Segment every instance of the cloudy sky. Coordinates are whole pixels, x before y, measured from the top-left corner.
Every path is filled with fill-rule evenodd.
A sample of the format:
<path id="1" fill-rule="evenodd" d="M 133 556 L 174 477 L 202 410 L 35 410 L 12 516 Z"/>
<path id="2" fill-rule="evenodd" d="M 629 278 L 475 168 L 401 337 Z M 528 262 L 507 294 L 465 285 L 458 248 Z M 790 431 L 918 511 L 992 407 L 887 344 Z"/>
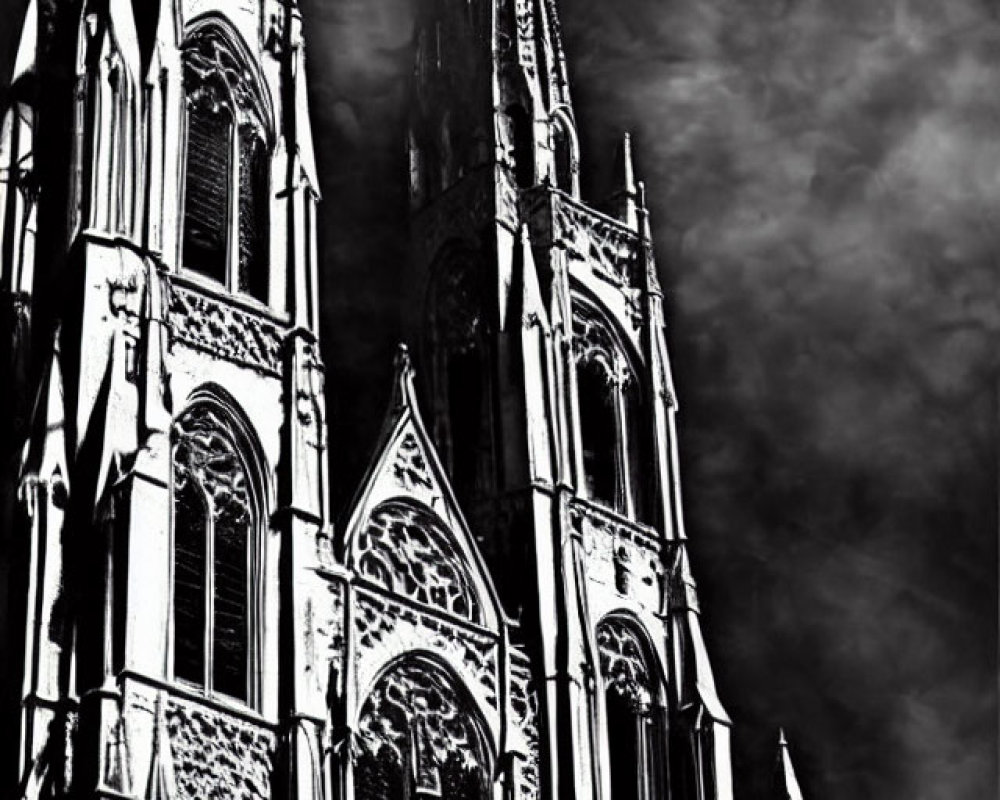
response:
<path id="1" fill-rule="evenodd" d="M 604 197 L 615 138 L 630 129 L 653 214 L 680 399 L 685 501 L 708 636 L 724 701 L 734 718 L 739 800 L 757 797 L 770 779 L 777 725 L 787 727 L 804 787 L 812 800 L 981 800 L 995 796 L 997 783 L 997 357 L 1000 342 L 1000 29 L 995 4 L 973 0 L 561 0 L 562 17 L 582 142 L 585 195 Z M 395 321 L 393 285 L 406 263 L 402 113 L 408 72 L 411 0 L 307 1 L 314 111 L 326 192 L 327 340 L 333 368 L 335 435 L 351 449 L 341 462 L 348 485 L 374 432 L 358 409 L 383 403 Z"/>
<path id="2" fill-rule="evenodd" d="M 603 198 L 615 139 L 630 129 L 652 211 L 679 393 L 684 497 L 707 634 L 723 699 L 734 719 L 738 800 L 758 798 L 770 777 L 778 725 L 786 726 L 808 800 L 983 800 L 997 795 L 997 651 L 998 355 L 1000 344 L 1000 13 L 989 0 L 560 0 L 582 146 L 585 196 Z M 404 128 L 413 0 L 304 0 L 314 121 L 323 192 L 324 326 L 338 497 L 352 493 L 376 436 L 399 326 L 397 286 L 407 263 Z M 0 25 L 0 54 L 8 65 L 11 27 Z M 25 6 L 23 0 L 0 0 L 4 10 Z"/>

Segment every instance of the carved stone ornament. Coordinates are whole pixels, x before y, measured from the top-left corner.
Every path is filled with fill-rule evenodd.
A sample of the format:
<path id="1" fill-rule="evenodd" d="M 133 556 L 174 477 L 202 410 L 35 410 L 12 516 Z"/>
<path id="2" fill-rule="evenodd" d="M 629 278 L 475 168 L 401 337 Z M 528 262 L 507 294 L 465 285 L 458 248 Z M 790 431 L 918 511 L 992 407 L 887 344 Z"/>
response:
<path id="1" fill-rule="evenodd" d="M 470 685 L 478 685 L 477 693 L 488 705 L 495 706 L 497 695 L 497 642 L 492 636 L 472 630 L 467 626 L 451 623 L 438 616 L 422 613 L 411 607 L 360 589 L 357 594 L 357 611 L 356 619 L 359 662 L 382 663 L 394 657 L 399 652 L 415 649 L 427 649 L 455 664 L 459 664 Z"/>
<path id="2" fill-rule="evenodd" d="M 174 339 L 196 349 L 276 377 L 281 376 L 281 355 L 282 333 L 278 326 L 265 317 L 212 297 L 195 289 L 183 286 L 175 282 L 171 287 L 170 320 Z"/>
<path id="3" fill-rule="evenodd" d="M 628 625 L 617 619 L 611 618 L 600 623 L 597 630 L 597 642 L 600 658 L 602 676 L 607 689 L 616 693 L 628 702 L 635 711 L 643 712 L 649 709 L 655 690 L 654 682 L 646 657 L 646 648 L 635 631 Z"/>
<path id="4" fill-rule="evenodd" d="M 262 134 L 269 130 L 265 109 L 266 105 L 256 80 L 247 66 L 238 59 L 223 29 L 214 25 L 205 25 L 196 29 L 183 43 L 184 82 L 189 104 L 195 105 L 208 112 L 217 113 L 225 109 L 240 127 L 248 127 Z"/>
<path id="5" fill-rule="evenodd" d="M 555 206 L 555 229 L 560 240 L 566 248 L 570 258 L 587 262 L 601 276 L 619 286 L 632 286 L 635 282 L 634 270 L 638 253 L 638 238 L 635 233 L 617 221 L 593 211 L 565 196 L 561 196 Z"/>
<path id="6" fill-rule="evenodd" d="M 589 208 L 565 194 L 548 187 L 540 187 L 526 193 L 522 201 L 523 216 L 528 220 L 534 241 L 562 247 L 570 260 L 587 264 L 598 277 L 624 291 L 635 291 L 640 287 L 636 275 L 640 255 L 639 238 L 636 233 L 617 220 Z"/>
<path id="7" fill-rule="evenodd" d="M 535 49 L 535 28 L 534 5 L 526 0 L 515 0 L 515 22 L 517 29 L 518 55 L 520 63 L 526 74 L 531 79 L 537 78 L 537 61 Z"/>
<path id="8" fill-rule="evenodd" d="M 530 800 L 539 796 L 539 758 L 538 699 L 534 686 L 527 656 L 519 650 L 514 650 L 511 655 L 510 674 L 510 700 L 512 709 L 528 748 L 518 776 L 518 797 Z"/>
<path id="9" fill-rule="evenodd" d="M 183 492 L 190 481 L 197 484 L 199 492 L 204 492 L 211 505 L 211 512 L 247 524 L 252 517 L 252 504 L 246 468 L 232 438 L 227 432 L 230 426 L 210 406 L 198 405 L 181 415 L 174 427 L 174 479 L 175 493 Z"/>
<path id="10" fill-rule="evenodd" d="M 480 603 L 467 566 L 439 519 L 427 509 L 400 501 L 390 501 L 375 509 L 364 529 L 359 532 L 355 545 L 354 560 L 361 575 L 393 593 L 473 622 L 480 622 L 482 616 Z"/>
<path id="11" fill-rule="evenodd" d="M 277 736 L 269 729 L 198 704 L 173 698 L 167 705 L 166 718 L 173 758 L 178 800 L 203 800 L 209 798 L 232 796 L 237 786 L 241 798 L 272 798 L 271 780 Z"/>
<path id="12" fill-rule="evenodd" d="M 418 490 L 429 491 L 433 490 L 435 485 L 430 473 L 428 464 L 416 436 L 412 433 L 407 433 L 400 442 L 392 468 L 394 477 L 401 488 L 411 491 Z"/>
<path id="13" fill-rule="evenodd" d="M 632 385 L 636 379 L 633 371 L 620 345 L 616 342 L 609 329 L 607 322 L 598 315 L 580 303 L 574 303 L 573 344 L 575 360 L 579 364 L 599 364 L 609 384 L 617 383 L 623 386 Z"/>
<path id="14" fill-rule="evenodd" d="M 355 747 L 355 796 L 385 799 L 398 796 L 392 783 L 412 777 L 417 792 L 464 800 L 488 797 L 488 757 L 483 735 L 468 705 L 462 701 L 453 681 L 439 668 L 422 660 L 412 659 L 400 663 L 382 677 L 362 707 Z"/>

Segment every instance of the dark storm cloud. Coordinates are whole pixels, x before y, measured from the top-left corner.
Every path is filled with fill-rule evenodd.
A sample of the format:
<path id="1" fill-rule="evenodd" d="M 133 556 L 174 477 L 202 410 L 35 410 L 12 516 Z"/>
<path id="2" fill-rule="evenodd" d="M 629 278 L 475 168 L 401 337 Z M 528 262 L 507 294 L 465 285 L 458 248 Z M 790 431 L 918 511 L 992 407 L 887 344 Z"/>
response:
<path id="1" fill-rule="evenodd" d="M 987 4 L 973 2 L 718 2 L 696 1 L 607 3 L 563 0 L 563 14 L 585 146 L 585 171 L 622 127 L 633 128 L 658 234 L 678 374 L 688 515 L 722 684 L 735 717 L 741 770 L 750 780 L 764 781 L 744 760 L 765 757 L 775 723 L 791 728 L 811 795 L 824 798 L 982 799 L 996 792 L 996 371 L 1000 324 L 996 213 L 1000 206 L 1000 31 Z M 598 172 L 591 191 L 606 189 Z"/>
<path id="2" fill-rule="evenodd" d="M 724 700 L 734 718 L 738 800 L 755 798 L 769 777 L 778 723 L 787 726 L 808 800 L 982 800 L 996 795 L 996 563 L 998 280 L 1000 188 L 1000 32 L 993 3 L 964 0 L 560 0 L 582 138 L 585 187 L 593 200 L 605 194 L 613 139 L 630 128 L 652 208 L 681 404 L 681 441 L 688 523 L 708 636 Z M 333 478 L 341 507 L 360 479 L 385 406 L 407 248 L 404 124 L 413 0 L 303 0 L 314 132 L 322 184 L 323 329 L 331 411 Z M 0 26 L 0 55 L 11 62 L 9 27 Z M 0 0 L 0 10 L 24 8 L 24 0 Z"/>

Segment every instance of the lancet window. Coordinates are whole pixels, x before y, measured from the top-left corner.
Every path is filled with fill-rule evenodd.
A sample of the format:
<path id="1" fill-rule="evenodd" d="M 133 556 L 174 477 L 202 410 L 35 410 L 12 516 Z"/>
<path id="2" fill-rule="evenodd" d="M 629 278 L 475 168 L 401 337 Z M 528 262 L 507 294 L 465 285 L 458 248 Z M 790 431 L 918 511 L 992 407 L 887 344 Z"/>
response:
<path id="1" fill-rule="evenodd" d="M 630 623 L 612 616 L 598 625 L 597 638 L 605 695 L 606 725 L 612 800 L 657 800 L 666 796 L 667 774 L 667 715 L 660 699 L 663 695 L 648 647 Z"/>
<path id="2" fill-rule="evenodd" d="M 186 411 L 175 423 L 172 447 L 173 599 L 173 671 L 175 679 L 196 686 L 209 695 L 222 695 L 246 702 L 251 701 L 253 680 L 251 631 L 255 610 L 252 603 L 257 532 L 260 517 L 248 467 L 231 424 L 211 404 L 198 404 Z"/>
<path id="3" fill-rule="evenodd" d="M 574 322 L 574 343 L 581 449 L 582 487 L 590 499 L 626 515 L 644 519 L 647 513 L 647 490 L 652 465 L 651 444 L 646 427 L 647 414 L 638 377 L 623 349 L 611 332 L 610 325 L 596 312 L 585 306 L 578 309 Z"/>
<path id="4" fill-rule="evenodd" d="M 265 303 L 268 298 L 270 148 L 264 101 L 251 72 L 231 42 L 233 35 L 212 23 L 196 29 L 184 43 L 184 79 L 186 102 L 186 132 L 182 256 L 183 268 Z"/>
<path id="5" fill-rule="evenodd" d="M 398 664 L 380 679 L 361 708 L 353 768 L 355 800 L 398 800 L 404 798 L 434 797 L 443 800 L 487 800 L 491 795 L 489 788 L 489 753 L 481 728 L 471 707 L 452 678 L 436 665 L 413 657 Z"/>

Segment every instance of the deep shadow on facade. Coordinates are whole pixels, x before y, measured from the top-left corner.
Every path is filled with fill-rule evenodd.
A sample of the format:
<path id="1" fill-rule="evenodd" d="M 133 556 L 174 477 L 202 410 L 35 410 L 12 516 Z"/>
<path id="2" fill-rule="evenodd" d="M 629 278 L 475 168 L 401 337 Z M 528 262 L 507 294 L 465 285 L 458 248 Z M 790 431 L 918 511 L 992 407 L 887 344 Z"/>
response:
<path id="1" fill-rule="evenodd" d="M 2 797 L 191 800 L 210 798 L 532 800 L 536 798 L 720 800 L 733 797 L 729 720 L 716 694 L 688 557 L 679 490 L 675 401 L 648 216 L 625 139 L 618 164 L 618 193 L 601 212 L 580 202 L 577 137 L 556 13 L 551 0 L 423 0 L 418 16 L 409 133 L 412 246 L 403 316 L 410 350 L 401 347 L 381 435 L 343 525 L 330 519 L 324 385 L 318 330 L 316 215 L 318 184 L 306 98 L 302 17 L 291 0 L 110 2 L 29 3 L 0 139 L 0 232 L 3 324 L 2 639 Z M 781 796 L 802 797 L 785 779 Z"/>

